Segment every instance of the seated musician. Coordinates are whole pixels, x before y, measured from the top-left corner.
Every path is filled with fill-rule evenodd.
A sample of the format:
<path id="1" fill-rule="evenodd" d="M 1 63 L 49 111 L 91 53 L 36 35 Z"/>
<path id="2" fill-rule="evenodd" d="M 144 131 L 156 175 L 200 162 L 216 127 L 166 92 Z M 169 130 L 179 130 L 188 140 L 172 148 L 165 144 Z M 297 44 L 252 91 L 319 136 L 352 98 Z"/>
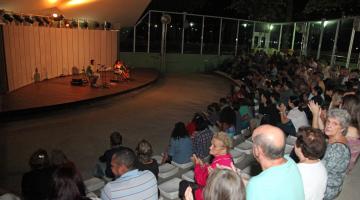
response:
<path id="1" fill-rule="evenodd" d="M 86 70 L 86 71 L 87 78 L 88 76 L 92 87 L 97 87 L 97 81 L 100 77 L 100 74 L 96 72 L 93 71 L 95 63 L 95 60 L 91 59 L 93 60 L 90 60 L 90 64 L 88 66 Z"/>
<path id="2" fill-rule="evenodd" d="M 130 78 L 130 72 L 129 70 L 123 62 L 124 61 L 118 60 L 115 63 L 113 69 L 114 67 L 114 72 L 117 76 L 117 77 L 122 79 L 123 80 L 129 80 Z"/>

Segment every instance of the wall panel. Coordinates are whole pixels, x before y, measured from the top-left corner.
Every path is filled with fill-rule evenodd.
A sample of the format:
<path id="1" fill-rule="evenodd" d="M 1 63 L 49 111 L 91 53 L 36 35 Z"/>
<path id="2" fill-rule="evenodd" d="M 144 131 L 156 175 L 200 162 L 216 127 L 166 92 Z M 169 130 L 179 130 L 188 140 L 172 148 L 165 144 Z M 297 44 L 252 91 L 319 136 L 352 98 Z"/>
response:
<path id="1" fill-rule="evenodd" d="M 84 31 L 80 29 L 78 29 L 78 41 L 75 42 L 77 42 L 79 46 L 78 45 L 79 53 L 78 55 L 79 59 L 79 67 L 85 67 L 84 52 L 85 51 L 84 46 Z"/>
<path id="2" fill-rule="evenodd" d="M 50 77 L 53 77 L 57 74 L 52 72 L 55 71 L 52 68 L 52 62 L 51 51 L 52 47 L 51 40 L 52 42 L 51 35 L 51 29 L 49 28 L 44 28 L 44 35 L 48 36 L 41 39 L 45 40 L 44 41 L 45 45 L 45 53 L 41 56 L 45 57 L 45 66 L 44 66 L 47 70 Z"/>
<path id="3" fill-rule="evenodd" d="M 64 75 L 68 75 L 71 74 L 71 67 L 69 66 L 68 55 L 67 48 L 68 50 L 68 42 L 66 29 L 61 29 L 61 42 L 62 58 L 64 71 Z"/>
<path id="4" fill-rule="evenodd" d="M 33 82 L 33 73 L 37 67 L 41 75 L 41 79 L 58 77 L 62 74 L 67 75 L 71 74 L 71 70 L 73 66 L 77 66 L 81 70 L 87 67 L 90 59 L 95 59 L 96 63 L 96 68 L 99 68 L 98 64 L 106 65 L 107 67 L 111 67 L 117 56 L 117 32 L 112 31 L 94 30 L 71 29 L 63 28 L 55 28 L 32 26 L 26 26 L 11 24 L 3 25 L 3 32 L 5 52 L 7 77 L 9 92 Z"/>

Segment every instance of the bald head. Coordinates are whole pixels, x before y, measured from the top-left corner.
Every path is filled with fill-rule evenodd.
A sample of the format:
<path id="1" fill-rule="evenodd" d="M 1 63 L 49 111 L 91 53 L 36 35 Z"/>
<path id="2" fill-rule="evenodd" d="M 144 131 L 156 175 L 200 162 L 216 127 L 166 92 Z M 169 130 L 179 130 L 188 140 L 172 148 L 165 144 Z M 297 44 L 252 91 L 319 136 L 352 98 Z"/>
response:
<path id="1" fill-rule="evenodd" d="M 285 138 L 284 134 L 282 130 L 274 126 L 270 125 L 262 125 L 255 129 L 253 133 L 252 138 L 254 142 L 255 145 L 260 146 L 265 156 L 269 159 L 275 159 L 280 158 L 284 156 L 285 142 Z"/>

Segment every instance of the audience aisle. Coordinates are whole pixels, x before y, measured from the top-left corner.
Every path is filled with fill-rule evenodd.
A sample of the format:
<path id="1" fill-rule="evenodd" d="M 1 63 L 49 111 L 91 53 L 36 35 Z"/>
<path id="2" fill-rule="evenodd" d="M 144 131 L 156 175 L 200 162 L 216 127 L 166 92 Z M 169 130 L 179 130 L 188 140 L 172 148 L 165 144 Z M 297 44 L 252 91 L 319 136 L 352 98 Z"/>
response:
<path id="1" fill-rule="evenodd" d="M 54 148 L 60 148 L 68 155 L 69 159 L 74 160 L 81 171 L 84 179 L 89 178 L 92 174 L 96 161 L 105 149 L 109 148 L 108 139 L 111 132 L 115 130 L 121 132 L 124 138 L 123 144 L 130 147 L 134 148 L 138 141 L 143 138 L 153 143 L 155 154 L 159 154 L 167 144 L 173 127 L 174 123 L 181 120 L 186 122 L 193 115 L 194 111 L 200 111 L 205 110 L 207 105 L 212 102 L 217 101 L 220 96 L 225 96 L 230 88 L 228 81 L 217 76 L 196 74 L 186 75 L 177 75 L 169 74 L 154 85 L 139 92 L 95 102 L 73 109 L 57 111 L 43 114 L 34 118 L 13 122 L 4 123 L 0 127 L 0 155 L 2 159 L 0 163 L 0 187 L 20 193 L 21 174 L 29 170 L 28 159 L 33 151 L 40 147 L 50 150 Z"/>

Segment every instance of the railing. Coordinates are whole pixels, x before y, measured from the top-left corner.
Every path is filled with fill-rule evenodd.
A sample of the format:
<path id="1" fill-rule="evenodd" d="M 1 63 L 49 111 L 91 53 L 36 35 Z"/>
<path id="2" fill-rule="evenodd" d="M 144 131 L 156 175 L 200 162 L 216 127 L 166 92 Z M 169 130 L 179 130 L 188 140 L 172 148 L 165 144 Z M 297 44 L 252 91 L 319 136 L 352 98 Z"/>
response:
<path id="1" fill-rule="evenodd" d="M 355 34 L 354 24 L 358 23 L 355 17 L 328 20 L 300 22 L 295 22 L 273 23 L 222 17 L 163 11 L 158 11 L 150 10 L 140 19 L 134 27 L 126 27 L 121 29 L 120 34 L 120 41 L 121 51 L 128 52 L 138 52 L 157 53 L 161 52 L 161 42 L 165 40 L 166 53 L 190 54 L 239 55 L 243 52 L 249 52 L 255 49 L 263 49 L 267 51 L 279 51 L 286 52 L 291 51 L 302 56 L 312 56 L 317 59 L 321 59 L 330 53 L 330 58 L 331 64 L 336 64 L 336 55 L 346 56 L 346 65 L 348 68 L 350 63 L 360 64 L 358 57 L 360 50 L 360 34 Z M 160 19 L 164 14 L 171 15 L 171 23 L 164 29 Z M 162 38 L 162 32 L 166 30 L 166 39 Z"/>

